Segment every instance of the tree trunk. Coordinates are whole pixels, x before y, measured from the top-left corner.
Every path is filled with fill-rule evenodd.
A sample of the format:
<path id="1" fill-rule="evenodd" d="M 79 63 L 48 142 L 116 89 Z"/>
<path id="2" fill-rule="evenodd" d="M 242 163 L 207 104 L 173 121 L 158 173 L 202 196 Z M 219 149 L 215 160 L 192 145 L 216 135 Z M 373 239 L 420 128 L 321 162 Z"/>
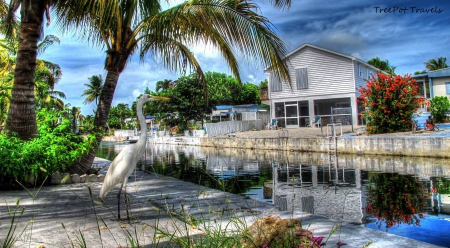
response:
<path id="1" fill-rule="evenodd" d="M 107 122 L 108 116 L 111 106 L 114 94 L 119 78 L 121 72 L 115 71 L 108 71 L 105 82 L 100 98 L 100 102 L 97 109 L 94 121 L 94 130 L 97 135 L 97 143 L 93 149 L 88 153 L 84 154 L 81 159 L 77 161 L 74 165 L 68 168 L 68 172 L 72 174 L 72 173 L 83 174 L 87 172 L 91 167 L 103 136 L 107 129 Z"/>
<path id="2" fill-rule="evenodd" d="M 37 127 L 35 107 L 35 76 L 37 52 L 37 47 L 41 33 L 41 26 L 43 19 L 44 9 L 45 11 L 44 1 L 32 1 L 31 5 L 22 3 L 21 8 L 21 22 L 19 42 L 16 64 L 14 83 L 12 91 L 12 97 L 10 103 L 10 107 L 6 124 L 6 128 L 9 132 L 16 133 L 21 140 L 31 140 L 37 133 Z"/>

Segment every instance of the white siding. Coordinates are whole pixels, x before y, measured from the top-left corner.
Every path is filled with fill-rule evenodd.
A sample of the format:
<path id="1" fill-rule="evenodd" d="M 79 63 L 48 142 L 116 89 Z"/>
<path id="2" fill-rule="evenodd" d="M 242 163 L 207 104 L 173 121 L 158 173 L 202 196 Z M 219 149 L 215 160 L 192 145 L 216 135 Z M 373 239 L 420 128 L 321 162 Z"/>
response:
<path id="1" fill-rule="evenodd" d="M 286 99 L 292 97 L 302 97 L 323 96 L 337 94 L 355 93 L 353 61 L 349 58 L 310 47 L 305 47 L 289 57 L 288 65 L 293 85 L 292 89 L 288 84 L 283 83 L 283 90 L 275 92 L 273 90 L 270 94 L 270 99 L 274 100 L 279 99 Z M 309 89 L 298 89 L 295 85 L 295 68 L 308 68 Z"/>
<path id="2" fill-rule="evenodd" d="M 450 77 L 443 77 L 441 78 L 433 78 L 433 89 L 434 97 L 437 96 L 445 96 L 450 97 L 450 95 L 447 95 L 446 92 L 446 87 L 445 83 L 448 82 L 450 82 Z"/>
<path id="3" fill-rule="evenodd" d="M 359 69 L 361 65 L 360 63 L 356 62 L 354 63 L 355 75 L 355 86 L 356 96 L 358 97 L 360 95 L 359 90 L 361 87 L 365 87 L 367 84 L 366 80 L 365 79 L 360 77 L 359 74 Z M 374 72 L 370 72 L 373 74 L 374 74 Z M 366 70 L 367 72 L 367 69 Z"/>

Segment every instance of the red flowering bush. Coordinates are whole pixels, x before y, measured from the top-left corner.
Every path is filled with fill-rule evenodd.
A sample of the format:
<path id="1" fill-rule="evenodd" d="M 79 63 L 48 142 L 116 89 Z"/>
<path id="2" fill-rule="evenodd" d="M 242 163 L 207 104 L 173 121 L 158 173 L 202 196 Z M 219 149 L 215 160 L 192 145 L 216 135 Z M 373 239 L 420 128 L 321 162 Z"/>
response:
<path id="1" fill-rule="evenodd" d="M 366 125 L 368 134 L 379 133 L 391 133 L 411 129 L 412 121 L 412 117 L 417 108 L 426 100 L 422 97 L 419 97 L 418 86 L 416 82 L 409 75 L 401 76 L 385 75 L 378 72 L 377 77 L 373 77 L 367 81 L 367 85 L 359 90 L 361 94 L 358 100 L 366 109 L 361 112 L 362 118 L 366 119 Z"/>

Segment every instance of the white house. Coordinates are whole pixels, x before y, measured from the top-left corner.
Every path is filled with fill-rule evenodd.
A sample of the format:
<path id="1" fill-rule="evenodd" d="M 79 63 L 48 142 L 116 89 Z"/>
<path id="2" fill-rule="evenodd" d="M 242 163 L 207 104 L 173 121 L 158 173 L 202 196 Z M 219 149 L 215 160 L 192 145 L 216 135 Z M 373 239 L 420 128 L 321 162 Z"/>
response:
<path id="1" fill-rule="evenodd" d="M 278 119 L 278 126 L 287 128 L 302 127 L 312 125 L 316 116 L 321 116 L 323 126 L 331 122 L 331 109 L 345 109 L 348 113 L 342 124 L 359 124 L 359 115 L 358 106 L 356 100 L 359 95 L 359 88 L 366 85 L 366 80 L 372 75 L 376 75 L 378 69 L 354 57 L 309 44 L 304 44 L 290 53 L 285 57 L 292 83 L 291 87 L 287 82 L 282 82 L 270 71 L 270 67 L 265 70 L 268 76 L 269 85 L 268 90 L 271 117 Z M 334 119 L 334 122 L 341 122 Z"/>

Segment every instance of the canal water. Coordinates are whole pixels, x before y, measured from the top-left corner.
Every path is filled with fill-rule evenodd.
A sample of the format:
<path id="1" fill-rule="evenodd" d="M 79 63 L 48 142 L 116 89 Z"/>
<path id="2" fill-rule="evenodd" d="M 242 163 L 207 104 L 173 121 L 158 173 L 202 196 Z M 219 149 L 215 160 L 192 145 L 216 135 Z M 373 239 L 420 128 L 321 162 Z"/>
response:
<path id="1" fill-rule="evenodd" d="M 406 237 L 450 248 L 450 182 L 450 161 L 446 159 L 405 157 L 392 157 L 345 155 L 334 156 L 326 153 L 307 153 L 241 149 L 211 148 L 154 144 L 149 144 L 138 166 L 140 169 L 173 177 L 208 187 L 218 189 L 274 204 L 282 210 L 307 212 Z M 102 142 L 97 157 L 112 160 L 121 149 L 130 144 L 122 143 Z"/>

